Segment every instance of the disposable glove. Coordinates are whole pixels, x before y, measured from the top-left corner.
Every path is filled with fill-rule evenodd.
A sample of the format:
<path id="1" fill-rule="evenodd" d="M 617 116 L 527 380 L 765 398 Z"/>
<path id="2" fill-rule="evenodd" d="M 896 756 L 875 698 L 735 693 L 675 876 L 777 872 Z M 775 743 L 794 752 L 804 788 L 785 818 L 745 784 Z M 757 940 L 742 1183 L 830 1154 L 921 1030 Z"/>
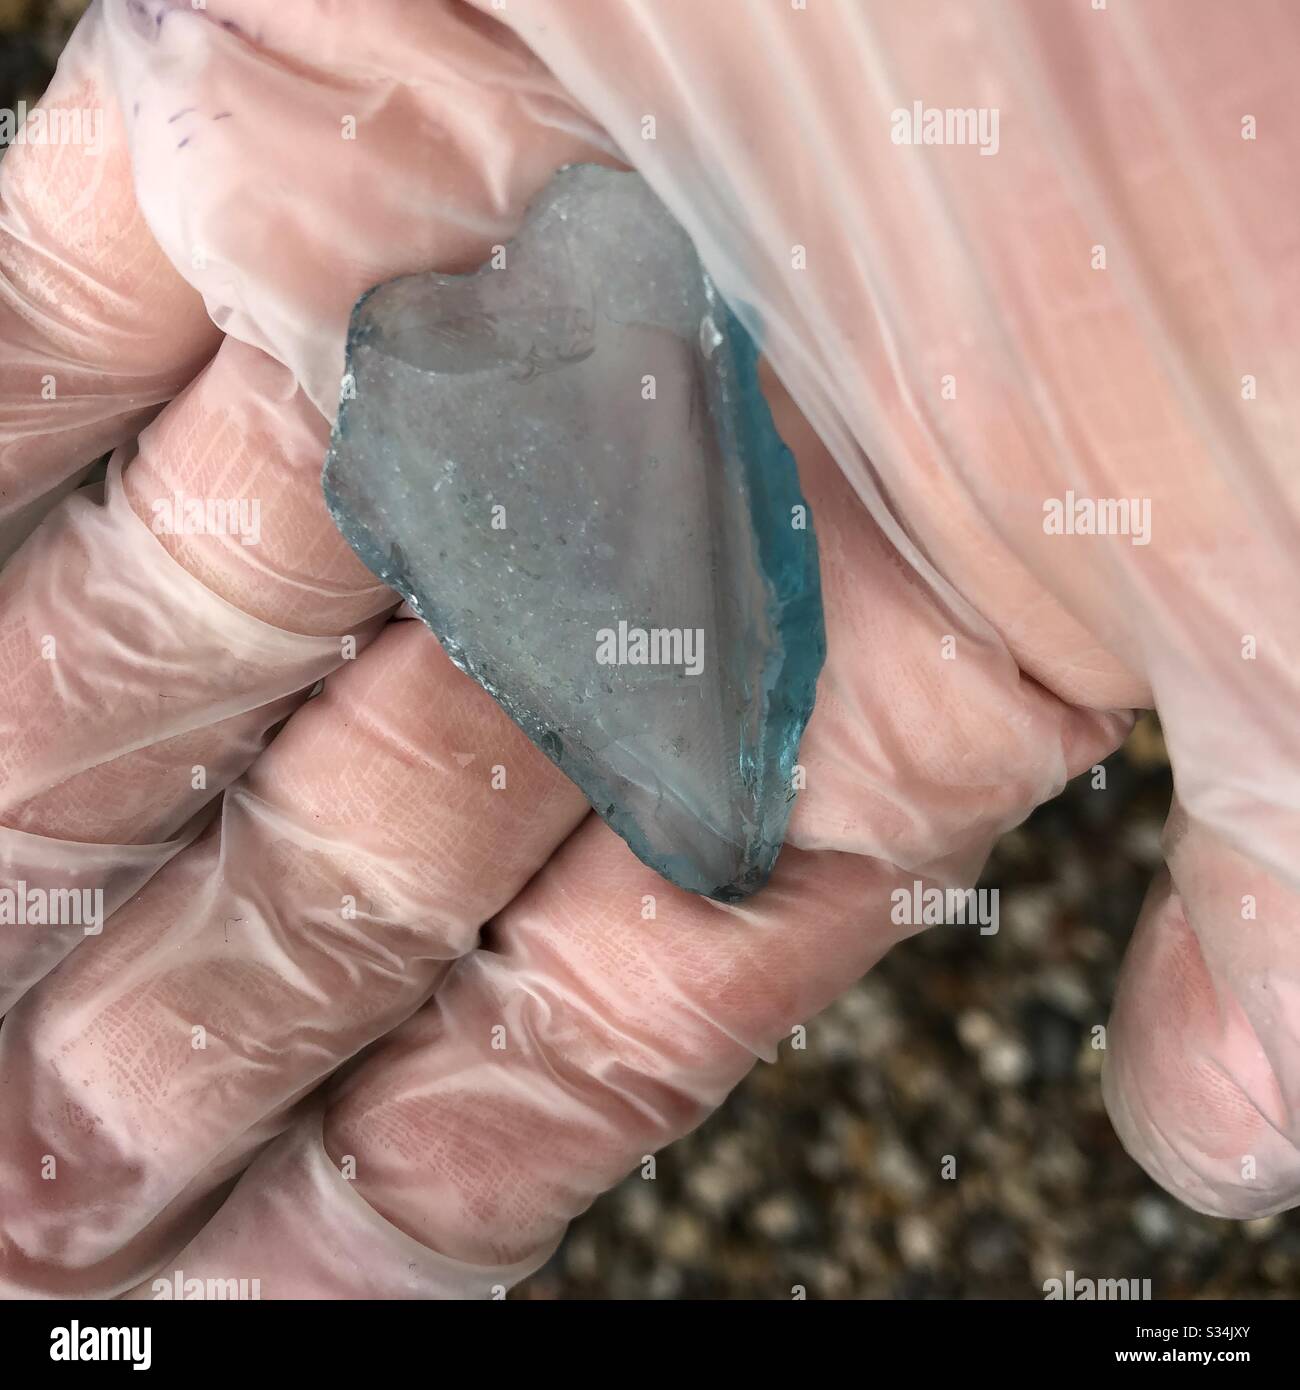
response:
<path id="1" fill-rule="evenodd" d="M 370 0 L 366 6 L 101 0 L 73 36 L 44 109 L 104 111 L 101 149 L 20 144 L 0 163 L 0 508 L 10 545 L 49 513 L 0 573 L 0 850 L 4 882 L 104 886 L 104 929 L 0 928 L 0 1287 L 14 1295 L 153 1296 L 153 1278 L 260 1278 L 263 1297 L 491 1295 L 537 1269 L 595 1194 L 706 1116 L 753 1066 L 920 923 L 896 921 L 895 892 L 971 884 L 996 837 L 1120 744 L 1136 707 L 1160 710 L 1177 782 L 1166 857 L 1137 926 L 1108 1030 L 1104 1094 L 1124 1144 L 1155 1178 L 1199 1210 L 1244 1218 L 1290 1207 L 1300 1194 L 1297 883 L 1297 386 L 1300 132 L 1288 71 L 1300 21 L 1285 5 L 1148 0 L 1142 6 L 671 0 Z M 719 286 L 761 337 L 775 422 L 796 455 L 818 534 L 829 648 L 786 849 L 768 889 L 736 907 L 678 893 L 637 861 L 557 771 L 362 568 L 329 522 L 318 487 L 351 304 L 369 286 L 403 272 L 479 266 L 558 166 L 584 160 L 636 166 L 691 234 Z M 259 541 L 156 526 L 177 496 L 258 502 Z M 1050 517 L 1078 501 L 1132 500 L 1128 534 L 1059 534 Z M 983 115 L 960 143 L 923 144 L 921 102 Z M 94 456 L 112 448 L 103 497 L 74 488 Z"/>

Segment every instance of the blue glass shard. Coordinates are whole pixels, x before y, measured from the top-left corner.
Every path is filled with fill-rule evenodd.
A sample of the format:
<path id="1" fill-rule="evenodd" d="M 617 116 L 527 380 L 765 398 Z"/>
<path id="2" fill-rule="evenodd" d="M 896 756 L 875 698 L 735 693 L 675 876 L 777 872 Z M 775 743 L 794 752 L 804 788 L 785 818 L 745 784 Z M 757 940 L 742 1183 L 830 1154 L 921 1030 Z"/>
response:
<path id="1" fill-rule="evenodd" d="M 364 295 L 352 315 L 345 390 L 323 476 L 327 501 L 340 530 L 370 569 L 407 599 L 459 667 L 486 689 L 644 862 L 681 888 L 733 902 L 760 888 L 777 858 L 790 812 L 799 739 L 811 713 L 825 644 L 815 537 L 792 455 L 779 438 L 758 384 L 756 345 L 717 293 L 685 233 L 639 176 L 587 165 L 562 170 L 531 207 L 519 235 L 473 275 L 408 275 Z"/>

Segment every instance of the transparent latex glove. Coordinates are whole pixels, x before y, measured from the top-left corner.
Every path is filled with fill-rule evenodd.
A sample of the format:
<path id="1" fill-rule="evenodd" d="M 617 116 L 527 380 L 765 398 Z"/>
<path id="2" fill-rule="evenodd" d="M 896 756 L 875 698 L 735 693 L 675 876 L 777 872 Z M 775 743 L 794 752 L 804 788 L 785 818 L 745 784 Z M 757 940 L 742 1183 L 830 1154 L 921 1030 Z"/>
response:
<path id="1" fill-rule="evenodd" d="M 750 1067 L 914 928 L 891 921 L 894 890 L 971 882 L 995 837 L 1118 744 L 1137 705 L 1160 708 L 1178 780 L 1167 859 L 1138 924 L 1108 1037 L 1106 1096 L 1125 1144 L 1158 1179 L 1199 1209 L 1245 1216 L 1291 1206 L 1298 1194 L 1296 563 L 1297 124 L 1287 68 L 1298 21 L 1286 7 L 1150 2 L 1140 6 L 959 5 L 769 0 L 512 0 L 278 4 L 112 0 L 87 15 L 45 105 L 103 108 L 103 149 L 17 146 L 0 165 L 0 503 L 14 538 L 114 446 L 104 498 L 66 496 L 0 573 L 0 844 L 6 882 L 104 884 L 109 921 L 98 936 L 2 928 L 0 982 L 13 1006 L 0 1029 L 0 1287 L 13 1294 L 150 1294 L 156 1276 L 261 1278 L 263 1296 L 488 1294 L 537 1268 L 592 1197 L 707 1114 Z M 801 756 L 807 778 L 772 885 L 737 908 L 679 894 L 642 866 L 418 623 L 403 621 L 327 522 L 318 483 L 350 305 L 365 287 L 406 270 L 473 268 L 513 231 L 529 198 L 561 164 L 586 158 L 635 164 L 688 228 L 725 292 L 761 319 L 769 397 L 815 513 L 830 652 Z M 997 148 L 893 143 L 894 112 L 921 101 L 997 114 Z M 180 495 L 260 503 L 259 540 L 156 532 L 157 503 Z M 1069 495 L 1150 503 L 1148 537 L 1048 534 L 1043 503 Z"/>

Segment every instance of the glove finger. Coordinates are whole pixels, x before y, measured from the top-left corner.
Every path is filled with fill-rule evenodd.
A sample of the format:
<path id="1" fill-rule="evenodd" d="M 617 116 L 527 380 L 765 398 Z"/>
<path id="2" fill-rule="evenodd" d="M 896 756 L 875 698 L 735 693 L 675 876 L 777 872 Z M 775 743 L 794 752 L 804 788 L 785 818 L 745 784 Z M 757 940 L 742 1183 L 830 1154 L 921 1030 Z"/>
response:
<path id="1" fill-rule="evenodd" d="M 201 828 L 200 814 L 217 792 L 243 770 L 309 686 L 339 664 L 354 644 L 364 646 L 392 597 L 354 558 L 329 520 L 317 482 L 327 427 L 277 363 L 229 339 L 213 361 L 141 436 L 138 457 L 123 470 L 127 449 L 113 457 L 103 506 L 82 493 L 67 499 L 0 573 L 0 625 L 6 656 L 0 672 L 0 869 L 14 890 L 48 898 L 64 890 L 101 891 L 101 921 Z M 54 925 L 20 919 L 0 932 L 0 1011 L 82 938 L 83 922 Z M 187 533 L 184 499 L 194 497 L 259 507 L 256 544 L 244 544 L 239 528 Z"/>
<path id="2" fill-rule="evenodd" d="M 1187 1204 L 1211 1215 L 1244 1218 L 1266 1215 L 1295 1206 L 1300 1199 L 1300 905 L 1293 887 L 1226 843 L 1176 804 L 1166 829 L 1167 870 L 1153 885 L 1126 955 L 1109 1027 L 1103 1081 L 1108 1108 L 1123 1143 L 1153 1178 Z"/>
<path id="3" fill-rule="evenodd" d="M 513 897 L 587 811 L 585 800 L 476 685 L 456 670 L 422 624 L 398 621 L 293 716 L 271 747 L 225 795 L 220 824 L 177 858 L 116 915 L 103 935 L 75 953 L 11 1013 L 0 1035 L 0 1069 L 7 1113 L 0 1141 L 0 1187 L 7 1193 L 0 1225 L 0 1282 L 14 1292 L 101 1295 L 132 1285 L 201 1221 L 214 1194 L 290 1121 L 289 1108 L 333 1068 L 410 1014 L 434 989 L 450 961 L 475 945 L 479 926 Z"/>
<path id="4" fill-rule="evenodd" d="M 11 552 L 95 458 L 134 435 L 161 403 L 171 398 L 215 351 L 220 338 L 198 295 L 173 268 L 149 231 L 136 202 L 124 119 L 107 78 L 102 29 L 93 13 L 80 23 L 64 50 L 49 91 L 29 114 L 22 140 L 9 148 L 0 166 L 0 562 Z"/>

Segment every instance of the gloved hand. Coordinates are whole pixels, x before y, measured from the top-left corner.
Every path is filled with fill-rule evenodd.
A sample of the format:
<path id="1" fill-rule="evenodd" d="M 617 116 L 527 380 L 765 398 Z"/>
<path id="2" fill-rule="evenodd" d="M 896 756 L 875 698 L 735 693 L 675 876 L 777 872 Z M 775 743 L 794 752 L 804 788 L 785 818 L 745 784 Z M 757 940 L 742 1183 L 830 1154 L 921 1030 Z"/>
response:
<path id="1" fill-rule="evenodd" d="M 706 1115 L 751 1066 L 912 930 L 890 919 L 894 889 L 971 883 L 995 837 L 1119 744 L 1135 706 L 1160 709 L 1178 784 L 1162 873 L 1138 922 L 1109 1029 L 1104 1091 L 1124 1144 L 1155 1177 L 1199 1210 L 1247 1217 L 1291 1206 L 1300 1191 L 1297 632 L 1297 116 L 1288 94 L 1297 20 L 1281 7 L 1152 0 L 1139 7 L 919 3 L 650 0 L 371 0 L 362 11 L 297 0 L 101 0 L 76 32 L 44 107 L 103 109 L 103 147 L 19 145 L 0 164 L 0 508 L 16 538 L 112 446 L 104 500 L 68 495 L 0 572 L 0 883 L 105 888 L 106 929 L 0 927 L 0 1059 L 0 1284 L 11 1293 L 114 1295 L 165 1277 L 260 1277 L 264 1296 L 481 1294 L 533 1271 L 595 1194 Z M 787 847 L 768 889 L 736 908 L 681 894 L 645 869 L 416 621 L 384 621 L 393 601 L 358 564 L 327 518 L 318 483 L 351 304 L 367 286 L 408 270 L 470 270 L 505 239 L 558 165 L 588 159 L 635 164 L 690 232 L 724 293 L 758 313 L 776 424 L 794 450 L 818 530 L 829 646 Z M 259 543 L 158 525 L 185 498 L 258 502 Z M 1058 534 L 1049 512 L 1119 498 L 1149 504 L 1149 536 Z M 916 101 L 984 112 L 984 143 L 906 144 Z"/>

